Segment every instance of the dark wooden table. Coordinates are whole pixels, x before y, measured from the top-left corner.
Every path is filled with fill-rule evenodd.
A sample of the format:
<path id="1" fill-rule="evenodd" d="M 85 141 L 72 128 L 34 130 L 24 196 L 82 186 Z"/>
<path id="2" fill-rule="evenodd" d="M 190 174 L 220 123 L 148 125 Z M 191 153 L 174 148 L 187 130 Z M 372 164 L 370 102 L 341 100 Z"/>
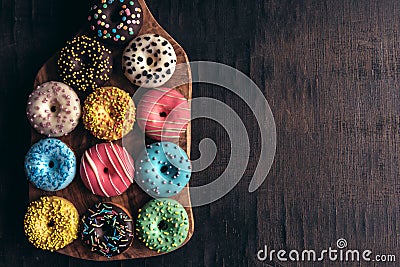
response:
<path id="1" fill-rule="evenodd" d="M 256 121 L 251 112 L 237 97 L 212 85 L 194 85 L 193 97 L 206 96 L 222 100 L 238 112 L 250 133 L 251 153 L 250 163 L 244 177 L 231 193 L 213 204 L 194 209 L 196 223 L 194 236 L 184 248 L 165 256 L 143 260 L 98 264 L 75 259 L 34 249 L 26 240 L 23 234 L 22 222 L 27 203 L 28 189 L 23 170 L 23 158 L 29 148 L 30 134 L 25 114 L 26 100 L 39 67 L 70 38 L 85 20 L 88 3 L 80 0 L 2 0 L 0 14 L 0 135 L 2 156 L 0 178 L 0 266 L 15 267 L 122 266 L 268 266 L 257 260 L 256 252 L 266 245 L 274 249 L 298 250 L 309 249 L 321 250 L 335 245 L 338 238 L 346 238 L 349 248 L 364 250 L 369 249 L 378 254 L 397 254 L 397 263 L 378 264 L 333 262 L 315 263 L 279 263 L 283 266 L 400 266 L 400 171 L 400 2 L 395 0 L 330 0 L 246 0 L 148 0 L 148 5 L 161 25 L 184 47 L 191 60 L 217 61 L 234 67 L 250 76 L 263 91 L 271 106 L 277 124 L 278 140 L 275 162 L 267 179 L 259 190 L 250 194 L 247 189 L 258 159 L 260 142 L 256 128 Z M 225 170 L 229 156 L 230 141 L 225 131 L 213 121 L 200 119 L 193 122 L 193 158 L 199 157 L 198 143 L 204 138 L 213 138 L 219 150 L 216 161 L 206 170 L 193 176 L 192 185 L 200 185 L 210 182 Z"/>

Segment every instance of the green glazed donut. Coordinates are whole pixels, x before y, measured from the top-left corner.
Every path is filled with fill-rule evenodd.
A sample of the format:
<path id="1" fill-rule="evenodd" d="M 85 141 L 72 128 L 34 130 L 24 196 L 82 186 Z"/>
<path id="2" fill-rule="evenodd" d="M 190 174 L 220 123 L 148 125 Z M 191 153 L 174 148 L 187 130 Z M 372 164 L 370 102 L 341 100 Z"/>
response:
<path id="1" fill-rule="evenodd" d="M 136 229 L 139 240 L 142 240 L 147 247 L 152 250 L 165 253 L 175 250 L 184 242 L 188 234 L 189 226 L 189 222 L 187 212 L 181 204 L 174 200 L 165 198 L 153 199 L 142 207 L 139 211 L 138 218 L 136 221 Z"/>

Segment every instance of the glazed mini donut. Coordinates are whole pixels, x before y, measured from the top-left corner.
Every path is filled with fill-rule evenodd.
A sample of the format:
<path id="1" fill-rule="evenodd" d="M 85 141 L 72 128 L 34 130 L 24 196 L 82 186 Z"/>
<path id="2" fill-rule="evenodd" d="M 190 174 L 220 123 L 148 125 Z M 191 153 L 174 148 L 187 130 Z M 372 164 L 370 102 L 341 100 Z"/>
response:
<path id="1" fill-rule="evenodd" d="M 28 101 L 26 112 L 29 120 L 33 128 L 41 134 L 51 137 L 59 137 L 68 134 L 74 130 L 78 123 L 81 113 L 81 107 L 79 99 L 77 95 L 72 88 L 60 82 L 51 81 L 38 86 L 30 95 Z"/>
<path id="2" fill-rule="evenodd" d="M 93 252 L 98 253 L 98 254 L 109 258 L 122 253 L 128 249 L 132 242 L 134 237 L 133 229 L 134 228 L 131 216 L 125 208 L 116 204 L 105 202 L 107 203 L 99 203 L 87 211 L 87 212 L 82 218 L 82 226 L 81 239 L 84 245 L 88 247 Z"/>
<path id="3" fill-rule="evenodd" d="M 187 99 L 179 92 L 173 89 L 163 88 L 155 88 L 157 89 L 152 89 L 145 93 L 138 104 L 137 113 L 137 118 L 138 124 L 142 130 L 144 130 L 147 136 L 158 141 L 163 141 L 178 142 L 182 132 L 185 131 L 190 120 L 191 113 Z"/>
<path id="4" fill-rule="evenodd" d="M 138 217 L 136 221 L 136 230 L 138 239 L 143 241 L 143 242 L 149 249 L 165 253 L 172 251 L 176 249 L 183 244 L 187 237 L 189 228 L 189 221 L 187 213 L 183 206 L 175 200 L 169 199 L 153 199 L 142 207 L 139 211 Z"/>
<path id="5" fill-rule="evenodd" d="M 128 134 L 132 130 L 135 120 L 135 115 L 136 111 L 134 103 L 128 93 L 116 87 L 102 87 L 90 94 L 85 100 L 83 110 L 83 121 L 85 128 L 91 132 L 96 138 L 109 141 L 117 140 Z"/>
<path id="6" fill-rule="evenodd" d="M 155 198 L 170 197 L 179 193 L 186 185 L 189 181 L 191 176 L 191 163 L 186 153 L 178 146 L 169 142 L 163 142 L 150 145 L 147 148 L 136 161 L 136 170 L 135 181 L 146 193 Z"/>
<path id="7" fill-rule="evenodd" d="M 78 212 L 72 203 L 64 198 L 53 196 L 44 196 L 38 200 L 30 203 L 24 218 L 24 231 L 30 243 L 31 243 L 37 248 L 45 250 L 56 251 L 66 246 L 74 241 L 78 237 L 79 216 Z"/>
<path id="8" fill-rule="evenodd" d="M 66 46 L 61 50 L 58 61 L 59 73 L 64 83 L 75 88 L 76 89 L 84 91 L 88 89 L 95 89 L 99 86 L 102 86 L 105 82 L 109 80 L 112 70 L 112 62 L 111 51 L 97 41 L 84 35 L 75 37 L 72 41 L 68 41 Z"/>
<path id="9" fill-rule="evenodd" d="M 120 195 L 126 191 L 133 182 L 134 172 L 134 162 L 132 158 L 124 148 L 112 143 L 101 143 L 103 144 L 98 144 L 85 151 L 84 155 L 82 157 L 80 168 L 80 174 L 83 182 L 88 189 L 94 194 L 102 196 L 111 197 Z"/>
<path id="10" fill-rule="evenodd" d="M 76 158 L 74 152 L 63 142 L 57 139 L 47 138 L 39 141 L 32 146 L 26 155 L 24 165 L 26 174 L 29 181 L 36 187 L 42 190 L 49 191 L 57 191 L 66 188 L 74 179 L 76 172 Z"/>
<path id="11" fill-rule="evenodd" d="M 124 74 L 133 84 L 147 88 L 159 87 L 166 83 L 172 76 L 175 70 L 177 59 L 174 49 L 168 40 L 157 34 L 146 34 L 138 37 L 131 41 L 124 51 L 122 62 Z"/>
<path id="12" fill-rule="evenodd" d="M 141 28 L 143 20 L 142 9 L 138 1 L 122 0 L 96 0 L 92 1 L 92 5 L 88 19 L 92 31 L 94 31 L 98 38 L 115 43 L 122 43 L 129 41 L 137 35 Z"/>

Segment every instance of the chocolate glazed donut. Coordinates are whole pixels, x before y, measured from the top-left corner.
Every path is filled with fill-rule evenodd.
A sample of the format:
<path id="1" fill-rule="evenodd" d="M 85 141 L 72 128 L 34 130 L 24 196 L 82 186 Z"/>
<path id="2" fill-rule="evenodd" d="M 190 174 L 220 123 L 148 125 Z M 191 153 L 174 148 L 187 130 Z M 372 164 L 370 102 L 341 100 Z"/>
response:
<path id="1" fill-rule="evenodd" d="M 98 41 L 85 35 L 75 37 L 70 41 L 68 41 L 66 45 L 60 52 L 58 62 L 59 73 L 64 83 L 76 89 L 84 91 L 88 89 L 96 89 L 110 79 L 113 61 L 112 58 L 111 51 Z"/>
<path id="2" fill-rule="evenodd" d="M 139 32 L 143 23 L 143 17 L 141 5 L 137 1 L 123 0 L 92 0 L 92 5 L 88 19 L 92 31 L 94 31 L 95 35 L 99 38 L 110 43 L 122 44 L 134 38 Z"/>
<path id="3" fill-rule="evenodd" d="M 121 206 L 107 202 L 105 203 L 97 203 L 93 208 L 89 209 L 82 219 L 82 226 L 81 239 L 84 245 L 91 249 L 91 251 L 109 258 L 121 254 L 129 248 L 133 240 L 134 235 L 133 232 L 133 222 L 131 216 L 127 210 Z"/>

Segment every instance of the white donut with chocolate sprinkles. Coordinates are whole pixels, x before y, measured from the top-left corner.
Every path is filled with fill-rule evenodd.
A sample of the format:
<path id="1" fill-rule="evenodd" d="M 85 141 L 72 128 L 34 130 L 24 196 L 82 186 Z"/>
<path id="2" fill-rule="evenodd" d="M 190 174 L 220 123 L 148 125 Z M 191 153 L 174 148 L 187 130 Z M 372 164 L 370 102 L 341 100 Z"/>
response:
<path id="1" fill-rule="evenodd" d="M 146 34 L 138 37 L 131 41 L 124 51 L 122 61 L 123 71 L 126 77 L 135 85 L 147 88 L 159 87 L 166 83 L 172 76 L 175 70 L 177 59 L 176 54 L 172 45 L 167 39 L 157 34 Z"/>

